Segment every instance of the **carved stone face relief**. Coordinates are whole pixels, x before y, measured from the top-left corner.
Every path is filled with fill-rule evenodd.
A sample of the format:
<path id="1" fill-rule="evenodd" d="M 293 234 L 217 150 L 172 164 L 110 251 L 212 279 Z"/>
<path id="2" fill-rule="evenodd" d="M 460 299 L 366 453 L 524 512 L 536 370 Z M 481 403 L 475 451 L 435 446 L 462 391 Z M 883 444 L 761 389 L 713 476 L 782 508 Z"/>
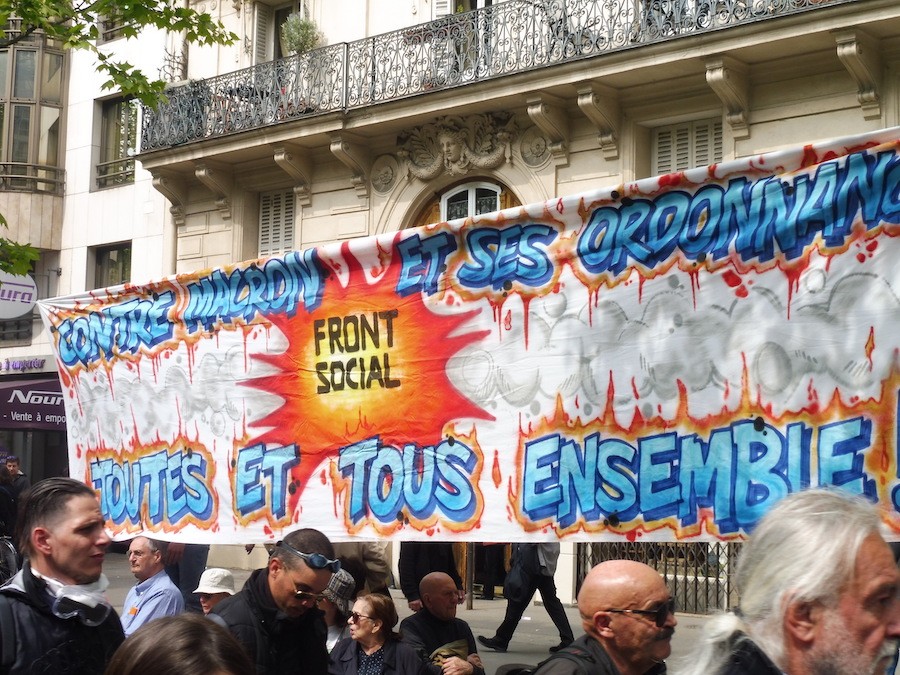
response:
<path id="1" fill-rule="evenodd" d="M 474 169 L 492 169 L 498 167 L 508 159 L 509 146 L 516 134 L 515 123 L 511 115 L 506 112 L 465 117 L 447 116 L 425 125 L 413 129 L 398 138 L 399 155 L 406 160 L 411 173 L 422 180 L 430 180 L 443 173 L 451 175 L 464 175 Z"/>

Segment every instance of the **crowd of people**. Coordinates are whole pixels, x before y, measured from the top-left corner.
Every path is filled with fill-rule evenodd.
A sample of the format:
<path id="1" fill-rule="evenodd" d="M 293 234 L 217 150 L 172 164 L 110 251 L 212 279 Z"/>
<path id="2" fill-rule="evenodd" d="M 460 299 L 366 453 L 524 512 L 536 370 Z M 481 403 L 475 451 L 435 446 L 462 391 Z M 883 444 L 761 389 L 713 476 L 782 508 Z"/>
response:
<path id="1" fill-rule="evenodd" d="M 345 549 L 342 557 L 324 534 L 310 527 L 293 531 L 272 547 L 266 567 L 253 572 L 240 590 L 228 569 L 206 568 L 189 583 L 192 606 L 182 597 L 187 575 L 174 579 L 166 572 L 170 545 L 141 535 L 129 544 L 128 561 L 137 582 L 127 595 L 121 617 L 108 601 L 102 561 L 110 541 L 94 490 L 71 478 L 50 478 L 18 494 L 17 536 L 24 563 L 16 575 L 0 589 L 0 673 L 245 675 L 275 673 L 326 675 L 484 675 L 478 644 L 504 653 L 531 597 L 539 591 L 561 637 L 542 664 L 501 666 L 497 675 L 528 672 L 537 675 L 657 675 L 665 672 L 677 623 L 674 604 L 665 580 L 650 566 L 631 560 L 606 560 L 589 571 L 576 598 L 583 634 L 576 639 L 552 583 L 559 545 L 523 544 L 515 546 L 506 590 L 507 612 L 494 637 L 476 636 L 456 612 L 464 594 L 448 544 L 402 544 L 400 562 L 401 586 L 412 614 L 401 622 L 388 587 L 389 569 L 383 560 L 368 565 L 365 556 L 378 557 L 378 547 Z M 872 504 L 837 490 L 815 489 L 787 496 L 760 521 L 741 554 L 735 579 L 740 599 L 738 606 L 710 621 L 682 673 L 686 675 L 873 675 L 884 673 L 897 656 L 900 633 L 900 571 L 880 529 L 880 516 Z M 174 561 L 184 560 L 185 546 Z"/>

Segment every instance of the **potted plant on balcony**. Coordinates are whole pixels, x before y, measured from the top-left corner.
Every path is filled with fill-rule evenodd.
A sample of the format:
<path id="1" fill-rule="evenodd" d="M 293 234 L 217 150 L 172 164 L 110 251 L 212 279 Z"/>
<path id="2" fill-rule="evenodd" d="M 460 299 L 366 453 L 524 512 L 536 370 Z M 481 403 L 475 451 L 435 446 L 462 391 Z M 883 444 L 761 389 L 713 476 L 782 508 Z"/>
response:
<path id="1" fill-rule="evenodd" d="M 312 54 L 306 59 L 296 59 L 295 64 L 296 75 L 291 83 L 287 77 L 283 77 L 279 86 L 282 99 L 276 112 L 278 119 L 293 117 L 314 110 L 311 101 L 315 100 L 314 91 L 316 78 L 322 75 L 320 70 L 325 64 L 321 63 L 321 55 Z M 287 54 L 301 55 L 325 45 L 324 35 L 318 28 L 315 22 L 295 12 L 290 14 L 281 26 L 281 43 L 283 52 Z"/>

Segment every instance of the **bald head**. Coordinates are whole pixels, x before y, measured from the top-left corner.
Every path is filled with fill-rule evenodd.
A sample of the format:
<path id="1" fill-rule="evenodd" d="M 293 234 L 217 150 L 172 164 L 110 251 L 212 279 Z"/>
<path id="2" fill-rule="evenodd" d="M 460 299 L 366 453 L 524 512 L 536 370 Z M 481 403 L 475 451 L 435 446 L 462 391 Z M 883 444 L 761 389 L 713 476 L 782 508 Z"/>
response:
<path id="1" fill-rule="evenodd" d="M 665 588 L 662 578 L 654 569 L 643 563 L 627 560 L 609 560 L 596 565 L 586 576 L 578 595 L 578 607 L 583 617 L 591 617 L 598 611 L 615 608 L 639 607 L 650 591 Z"/>
<path id="2" fill-rule="evenodd" d="M 449 621 L 455 617 L 457 605 L 457 591 L 455 583 L 450 576 L 442 572 L 433 572 L 426 575 L 419 584 L 420 597 L 423 605 L 431 614 L 442 620 Z"/>
<path id="3" fill-rule="evenodd" d="M 663 625 L 656 625 L 657 610 L 665 608 L 671 597 L 661 576 L 652 568 L 642 563 L 625 560 L 610 560 L 595 566 L 586 576 L 578 595 L 578 605 L 585 631 L 602 645 L 623 675 L 640 674 L 667 658 L 671 650 L 670 641 L 677 622 L 673 613 L 667 613 Z"/>

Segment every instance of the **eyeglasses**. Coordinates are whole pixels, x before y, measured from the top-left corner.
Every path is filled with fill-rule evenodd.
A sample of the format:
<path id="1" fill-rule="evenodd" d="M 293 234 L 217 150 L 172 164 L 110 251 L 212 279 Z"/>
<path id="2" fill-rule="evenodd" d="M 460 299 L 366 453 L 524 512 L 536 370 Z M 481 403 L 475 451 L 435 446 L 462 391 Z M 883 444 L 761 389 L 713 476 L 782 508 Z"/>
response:
<path id="1" fill-rule="evenodd" d="M 351 612 L 348 618 L 351 623 L 359 623 L 359 620 L 364 618 L 375 621 L 373 617 L 361 614 L 357 612 Z"/>
<path id="2" fill-rule="evenodd" d="M 338 572 L 341 567 L 340 561 L 336 559 L 330 559 L 323 555 L 318 553 L 304 553 L 294 548 L 283 541 L 278 541 L 275 546 L 286 550 L 304 560 L 310 568 L 318 570 L 326 569 L 334 573 Z"/>
<path id="3" fill-rule="evenodd" d="M 294 597 L 301 602 L 313 603 L 314 604 L 319 602 L 326 597 L 321 594 L 317 594 L 306 591 L 298 590 L 297 584 L 288 573 L 286 568 L 284 568 L 285 574 L 293 586 Z"/>
<path id="4" fill-rule="evenodd" d="M 625 613 L 652 616 L 656 626 L 661 628 L 664 627 L 669 615 L 675 613 L 675 601 L 671 599 L 665 603 L 654 609 L 649 609 L 645 610 L 639 609 L 609 609 L 604 611 L 615 613 Z"/>

